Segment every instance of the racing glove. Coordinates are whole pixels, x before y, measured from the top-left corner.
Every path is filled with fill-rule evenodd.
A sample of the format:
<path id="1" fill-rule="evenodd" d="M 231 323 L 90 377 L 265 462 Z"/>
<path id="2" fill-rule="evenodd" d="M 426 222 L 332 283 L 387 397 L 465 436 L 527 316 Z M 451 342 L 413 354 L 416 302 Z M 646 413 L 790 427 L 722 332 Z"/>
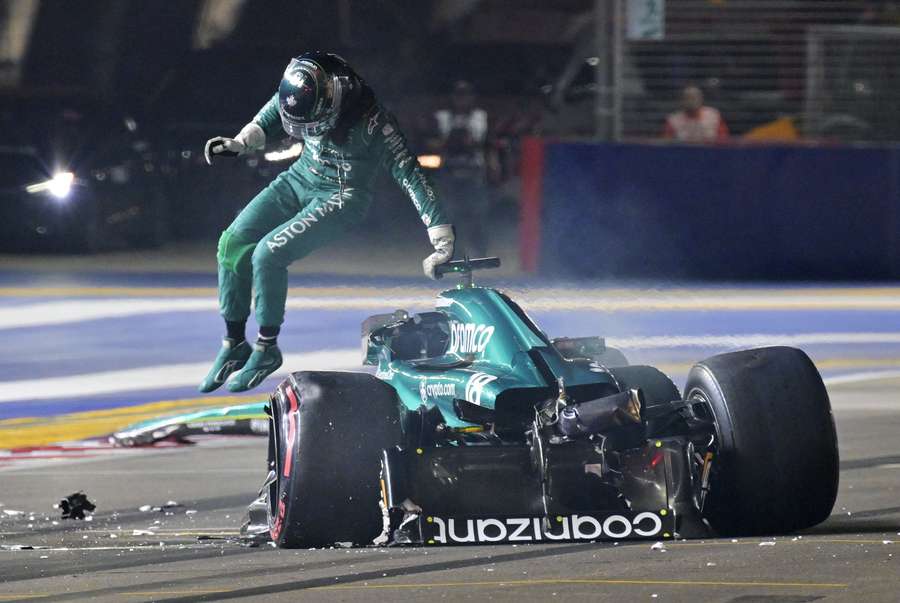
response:
<path id="1" fill-rule="evenodd" d="M 212 165 L 213 158 L 218 156 L 231 157 L 240 156 L 264 148 L 266 140 L 265 132 L 257 123 L 252 122 L 242 128 L 240 132 L 233 138 L 219 136 L 208 140 L 205 145 L 204 154 L 207 164 Z"/>
<path id="2" fill-rule="evenodd" d="M 435 251 L 423 261 L 423 268 L 425 275 L 432 279 L 436 279 L 435 270 L 436 266 L 443 264 L 451 260 L 453 256 L 455 236 L 453 226 L 449 224 L 444 224 L 428 228 L 429 239 Z"/>

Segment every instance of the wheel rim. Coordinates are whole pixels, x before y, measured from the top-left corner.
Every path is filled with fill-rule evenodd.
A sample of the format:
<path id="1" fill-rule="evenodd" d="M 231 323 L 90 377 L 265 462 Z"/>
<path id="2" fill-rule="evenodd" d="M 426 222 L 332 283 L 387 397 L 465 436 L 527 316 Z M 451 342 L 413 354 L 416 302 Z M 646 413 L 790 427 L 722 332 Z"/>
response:
<path id="1" fill-rule="evenodd" d="M 692 481 L 693 496 L 696 508 L 706 517 L 709 513 L 710 508 L 708 495 L 714 491 L 713 484 L 713 478 L 718 465 L 713 465 L 713 471 L 710 475 L 707 484 L 707 491 L 705 495 L 702 490 L 703 485 L 702 479 L 705 463 L 704 457 L 706 452 L 712 452 L 714 461 L 720 461 L 722 440 L 719 423 L 708 396 L 702 389 L 695 387 L 685 394 L 685 400 L 691 403 L 691 410 L 696 416 L 709 420 L 713 427 L 713 439 L 703 448 L 704 454 L 699 454 L 692 441 L 689 446 L 689 464 Z"/>
<path id="2" fill-rule="evenodd" d="M 277 416 L 275 401 L 272 401 L 272 413 L 269 418 L 270 424 L 269 435 L 269 470 L 275 472 L 275 479 L 267 485 L 268 503 L 268 513 L 270 534 L 274 531 L 276 518 L 278 513 L 278 506 L 281 476 L 281 441 L 280 416 Z M 276 533 L 271 535 L 275 537 Z"/>

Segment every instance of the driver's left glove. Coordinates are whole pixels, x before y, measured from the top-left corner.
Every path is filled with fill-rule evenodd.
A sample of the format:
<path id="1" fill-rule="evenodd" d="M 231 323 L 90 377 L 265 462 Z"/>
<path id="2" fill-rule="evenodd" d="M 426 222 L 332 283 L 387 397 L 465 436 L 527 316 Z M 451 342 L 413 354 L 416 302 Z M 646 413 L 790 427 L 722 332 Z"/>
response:
<path id="1" fill-rule="evenodd" d="M 435 251 L 423 261 L 423 268 L 425 275 L 432 279 L 436 279 L 435 272 L 436 266 L 443 264 L 451 260 L 453 256 L 455 239 L 453 226 L 449 224 L 444 224 L 428 228 L 429 239 L 435 250 Z"/>

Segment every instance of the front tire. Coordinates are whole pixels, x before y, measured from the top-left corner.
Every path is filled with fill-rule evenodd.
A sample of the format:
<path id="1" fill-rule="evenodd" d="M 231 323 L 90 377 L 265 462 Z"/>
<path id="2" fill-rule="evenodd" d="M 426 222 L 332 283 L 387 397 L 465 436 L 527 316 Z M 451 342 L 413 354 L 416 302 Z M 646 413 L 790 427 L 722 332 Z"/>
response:
<path id="1" fill-rule="evenodd" d="M 398 398 L 392 388 L 369 374 L 340 372 L 297 372 L 281 384 L 272 399 L 272 419 L 269 432 L 270 465 L 276 478 L 268 484 L 268 519 L 271 538 L 278 546 L 284 548 L 328 546 L 337 542 L 349 542 L 359 545 L 370 544 L 383 530 L 383 516 L 379 505 L 380 495 L 379 483 L 381 451 L 400 442 L 401 434 Z"/>
<path id="2" fill-rule="evenodd" d="M 839 466 L 836 432 L 827 391 L 815 366 L 803 351 L 786 347 L 771 347 L 717 355 L 698 363 L 690 372 L 685 389 L 685 399 L 710 409 L 716 425 L 717 440 L 713 474 L 704 516 L 718 533 L 731 535 L 788 533 L 813 526 L 823 521 L 830 515 L 837 494 Z"/>

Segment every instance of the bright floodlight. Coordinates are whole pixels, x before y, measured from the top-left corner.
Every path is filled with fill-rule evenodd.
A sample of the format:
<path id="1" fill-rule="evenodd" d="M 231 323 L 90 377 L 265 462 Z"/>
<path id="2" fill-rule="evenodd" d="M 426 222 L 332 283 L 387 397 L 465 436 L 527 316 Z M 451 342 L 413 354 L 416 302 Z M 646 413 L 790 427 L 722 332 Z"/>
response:
<path id="1" fill-rule="evenodd" d="M 72 172 L 60 172 L 53 175 L 53 177 L 48 182 L 48 190 L 50 194 L 59 199 L 65 199 L 70 193 L 75 177 Z"/>
<path id="2" fill-rule="evenodd" d="M 440 168 L 443 162 L 441 155 L 419 155 L 417 158 L 419 163 L 423 168 L 436 169 Z"/>

